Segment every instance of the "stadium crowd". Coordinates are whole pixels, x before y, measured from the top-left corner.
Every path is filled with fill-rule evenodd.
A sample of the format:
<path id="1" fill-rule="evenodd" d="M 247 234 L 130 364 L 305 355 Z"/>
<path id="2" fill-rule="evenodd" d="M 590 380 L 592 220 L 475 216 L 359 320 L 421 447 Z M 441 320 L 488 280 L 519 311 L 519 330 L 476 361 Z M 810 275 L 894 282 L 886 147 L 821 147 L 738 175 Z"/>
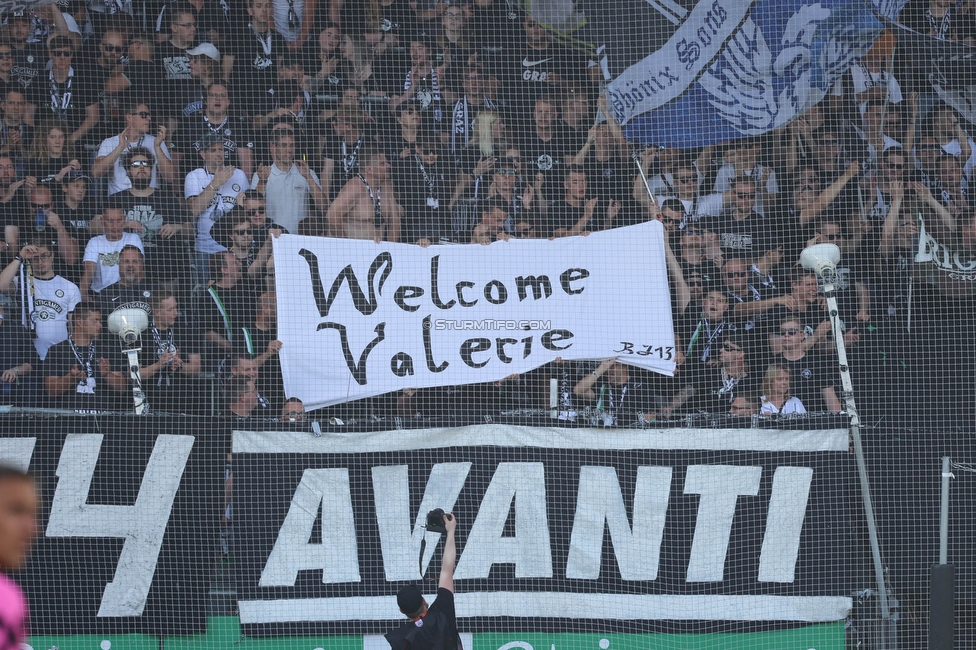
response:
<path id="1" fill-rule="evenodd" d="M 947 247 L 976 258 L 976 214 L 968 187 L 976 161 L 976 148 L 957 112 L 937 99 L 910 55 L 899 52 L 887 31 L 819 104 L 775 132 L 689 151 L 646 145 L 634 152 L 607 106 L 602 68 L 506 0 L 274 0 L 66 1 L 4 16 L 0 32 L 0 212 L 5 233 L 0 248 L 2 403 L 87 410 L 132 408 L 127 362 L 106 330 L 106 317 L 121 305 L 146 309 L 150 321 L 140 358 L 142 379 L 154 410 L 297 419 L 304 417 L 301 402 L 284 394 L 278 355 L 272 240 L 282 233 L 394 241 L 422 245 L 487 245 L 509 238 L 563 238 L 658 219 L 664 223 L 679 367 L 675 378 L 648 374 L 616 361 L 558 362 L 496 384 L 410 390 L 329 409 L 333 417 L 420 416 L 548 408 L 550 378 L 558 379 L 561 418 L 594 417 L 605 423 L 672 418 L 691 413 L 761 415 L 840 412 L 844 407 L 830 325 L 816 276 L 797 266 L 800 250 L 813 243 L 834 243 L 842 249 L 841 317 L 859 392 L 871 403 L 918 411 L 913 394 L 930 406 L 972 398 L 970 281 L 950 280 L 916 261 L 920 229 Z M 973 39 L 973 14 L 945 2 L 910 0 L 903 21 L 938 38 Z M 203 379 L 214 375 L 225 394 L 215 406 Z"/>

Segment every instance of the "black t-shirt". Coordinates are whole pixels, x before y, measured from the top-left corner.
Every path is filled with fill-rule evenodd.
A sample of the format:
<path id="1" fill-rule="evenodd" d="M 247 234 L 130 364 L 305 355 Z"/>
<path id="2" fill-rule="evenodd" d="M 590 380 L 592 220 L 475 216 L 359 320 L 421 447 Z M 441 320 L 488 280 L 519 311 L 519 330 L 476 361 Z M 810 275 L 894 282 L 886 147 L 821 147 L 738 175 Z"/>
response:
<path id="1" fill-rule="evenodd" d="M 807 412 L 826 412 L 827 408 L 822 395 L 823 389 L 835 386 L 838 371 L 835 363 L 831 363 L 825 355 L 809 352 L 797 361 L 790 361 L 781 355 L 772 358 L 771 362 L 788 367 L 790 371 L 790 384 L 793 394 L 801 400 Z"/>
<path id="2" fill-rule="evenodd" d="M 259 394 L 265 403 L 264 407 L 276 414 L 281 412 L 285 399 L 282 373 L 279 355 L 275 354 L 270 357 L 260 368 L 256 384 Z M 240 329 L 240 336 L 235 339 L 234 344 L 235 353 L 239 355 L 246 355 L 252 358 L 266 352 L 269 343 L 277 338 L 276 332 L 272 330 L 262 330 L 254 326 Z"/>
<path id="3" fill-rule="evenodd" d="M 759 382 L 755 377 L 748 375 L 742 378 L 727 378 L 722 368 L 718 366 L 709 366 L 699 363 L 694 366 L 692 377 L 695 394 L 689 405 L 689 410 L 696 411 L 700 410 L 711 414 L 720 415 L 728 414 L 733 400 L 738 396 L 749 393 L 755 393 L 759 387 Z"/>
<path id="4" fill-rule="evenodd" d="M 43 73 L 48 57 L 43 44 L 26 44 L 23 49 L 13 49 L 14 63 L 11 72 L 11 79 L 14 83 L 14 89 L 24 92 L 31 86 L 37 77 Z"/>
<path id="5" fill-rule="evenodd" d="M 74 346 L 70 339 L 53 346 L 49 349 L 39 374 L 42 378 L 51 377 L 64 377 L 74 365 L 87 374 L 87 378 L 81 378 L 76 387 L 59 396 L 48 397 L 47 405 L 54 408 L 63 408 L 85 410 L 103 410 L 116 409 L 121 405 L 124 394 L 114 391 L 98 370 L 98 362 L 101 357 L 111 361 L 117 353 L 118 347 L 104 341 L 96 340 L 89 346 Z"/>
<path id="6" fill-rule="evenodd" d="M 557 229 L 571 229 L 584 216 L 586 200 L 579 206 L 573 206 L 569 204 L 564 200 L 562 200 L 549 208 L 545 223 L 541 224 L 544 236 L 551 237 Z M 589 230 L 588 226 L 583 230 Z"/>
<path id="7" fill-rule="evenodd" d="M 509 56 L 502 62 L 503 68 L 496 73 L 505 85 L 505 95 L 510 106 L 522 106 L 529 115 L 536 98 L 541 95 L 549 93 L 553 88 L 553 78 L 558 77 L 562 82 L 572 85 L 583 82 L 586 72 L 586 61 L 582 56 L 554 42 L 542 50 L 530 48 L 523 42 L 509 51 Z"/>
<path id="8" fill-rule="evenodd" d="M 147 249 L 156 247 L 161 241 L 158 231 L 165 224 L 182 224 L 186 222 L 186 213 L 183 203 L 168 191 L 157 189 L 149 197 L 139 197 L 126 190 L 113 195 L 113 202 L 117 202 L 123 210 L 127 221 L 135 221 L 141 224 L 144 228 L 143 232 L 139 233 L 144 245 Z"/>
<path id="9" fill-rule="evenodd" d="M 114 283 L 105 288 L 96 295 L 96 303 L 103 317 L 107 321 L 109 315 L 116 310 L 122 308 L 134 308 L 141 309 L 146 312 L 150 319 L 152 318 L 152 308 L 150 302 L 156 284 L 147 280 L 128 286 L 118 282 Z"/>
<path id="10" fill-rule="evenodd" d="M 235 57 L 233 69 L 232 80 L 237 106 L 247 114 L 253 114 L 256 109 L 255 102 L 263 102 L 268 92 L 275 84 L 277 72 L 276 59 L 285 52 L 284 42 L 280 36 L 272 27 L 266 35 L 258 35 L 248 22 L 228 44 L 229 53 Z"/>
<path id="11" fill-rule="evenodd" d="M 55 180 L 55 176 L 60 173 L 62 169 L 68 165 L 70 161 L 69 157 L 63 156 L 59 158 L 53 158 L 47 157 L 42 160 L 31 160 L 27 162 L 25 175 L 36 177 L 38 184 L 52 184 L 52 187 L 60 186 L 60 182 Z"/>
<path id="12" fill-rule="evenodd" d="M 154 373 L 151 378 L 142 381 L 150 406 L 157 411 L 182 412 L 195 412 L 199 398 L 199 391 L 193 390 L 194 379 L 168 366 Z M 181 359 L 185 363 L 189 362 L 190 355 L 200 353 L 201 345 L 198 337 L 178 322 L 174 327 L 163 331 L 156 330 L 151 326 L 142 335 L 142 346 L 139 356 L 140 367 L 145 367 L 156 363 L 164 353 L 178 351 Z M 127 372 L 128 362 L 121 353 L 118 357 L 120 364 L 116 369 Z"/>
<path id="13" fill-rule="evenodd" d="M 63 84 L 55 81 L 52 74 L 42 72 L 35 81 L 30 90 L 30 101 L 38 106 L 34 119 L 53 118 L 65 121 L 72 132 L 78 129 L 87 117 L 86 108 L 98 102 L 97 93 L 83 75 L 74 71 Z"/>
<path id="14" fill-rule="evenodd" d="M 435 241 L 440 238 L 451 236 L 451 220 L 448 208 L 448 204 L 454 188 L 454 181 L 447 163 L 436 162 L 432 165 L 423 165 L 415 154 L 406 158 L 397 160 L 394 169 L 394 178 L 398 201 L 404 209 L 405 215 L 402 242 L 411 243 L 425 237 Z"/>
<path id="15" fill-rule="evenodd" d="M 752 258 L 758 257 L 764 252 L 772 249 L 779 240 L 774 233 L 770 231 L 772 224 L 757 213 L 753 212 L 749 217 L 741 221 L 735 219 L 729 211 L 718 216 L 704 218 L 700 221 L 701 227 L 716 233 L 723 252 L 727 255 L 737 255 Z"/>
<path id="16" fill-rule="evenodd" d="M 565 147 L 567 140 L 560 132 L 563 128 L 556 126 L 552 137 L 547 143 L 538 137 L 534 128 L 529 129 L 520 144 L 520 151 L 523 158 L 525 171 L 531 179 L 538 173 L 543 173 L 546 178 L 546 186 L 561 185 L 565 167 L 564 160 L 568 153 Z"/>
<path id="17" fill-rule="evenodd" d="M 254 150 L 255 145 L 252 133 L 244 121 L 229 116 L 219 123 L 211 122 L 204 114 L 197 114 L 187 118 L 183 125 L 178 144 L 178 151 L 191 161 L 192 168 L 198 167 L 201 163 L 200 153 L 202 138 L 211 133 L 216 133 L 222 137 L 224 142 L 226 164 L 240 166 L 242 165 L 237 153 L 243 148 Z"/>
<path id="18" fill-rule="evenodd" d="M 185 49 L 180 49 L 174 46 L 170 41 L 156 45 L 154 60 L 157 66 L 157 70 L 162 82 L 161 88 L 163 92 L 161 96 L 158 89 L 154 96 L 159 97 L 164 114 L 176 116 L 181 115 L 183 107 L 180 103 L 187 95 L 191 93 L 194 87 L 199 86 L 199 82 L 191 77 L 190 64 L 190 58 Z"/>
<path id="19" fill-rule="evenodd" d="M 326 138 L 322 154 L 323 160 L 334 160 L 333 172 L 329 182 L 330 200 L 334 200 L 338 194 L 348 181 L 359 173 L 358 155 L 363 146 L 367 144 L 365 134 L 361 134 L 360 138 L 354 143 L 348 144 L 336 135 L 332 134 Z M 394 162 L 395 158 L 390 158 L 390 162 Z"/>
<path id="20" fill-rule="evenodd" d="M 462 650 L 461 640 L 457 630 L 455 604 L 453 591 L 443 588 L 439 588 L 434 602 L 430 605 L 426 614 L 415 622 L 406 622 L 395 630 L 385 635 L 393 650 Z"/>
<path id="21" fill-rule="evenodd" d="M 33 368 L 37 368 L 40 363 L 28 330 L 22 327 L 18 319 L 8 315 L 7 319 L 0 324 L 0 365 L 0 372 L 29 362 Z M 26 384 L 22 382 L 11 384 L 0 381 L 0 403 L 7 404 L 15 403 L 19 404 L 23 403 L 29 398 L 29 394 L 25 389 Z"/>
<path id="22" fill-rule="evenodd" d="M 209 291 L 201 296 L 198 303 L 198 329 L 203 334 L 211 330 L 234 343 L 240 332 L 240 328 L 253 322 L 255 303 L 255 296 L 245 281 L 241 280 L 234 288 L 229 289 L 212 286 L 224 309 L 223 315 L 216 301 Z M 209 368 L 224 356 L 223 350 L 209 343 L 205 348 L 205 365 Z M 225 324 L 224 315 L 225 313 L 229 322 Z"/>

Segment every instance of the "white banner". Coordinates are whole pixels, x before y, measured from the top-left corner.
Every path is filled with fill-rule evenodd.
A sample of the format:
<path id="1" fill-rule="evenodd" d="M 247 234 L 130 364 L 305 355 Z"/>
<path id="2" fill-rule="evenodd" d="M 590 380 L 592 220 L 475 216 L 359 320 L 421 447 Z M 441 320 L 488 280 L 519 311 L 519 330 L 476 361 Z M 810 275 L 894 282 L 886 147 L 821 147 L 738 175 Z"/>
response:
<path id="1" fill-rule="evenodd" d="M 301 398 L 308 410 L 402 389 L 491 382 L 536 368 L 560 357 L 567 360 L 619 357 L 622 362 L 671 376 L 674 371 L 674 339 L 661 224 L 657 221 L 580 237 L 551 240 L 513 240 L 489 245 L 429 246 L 285 235 L 274 241 L 279 338 L 284 344 L 280 354 L 286 396 Z"/>

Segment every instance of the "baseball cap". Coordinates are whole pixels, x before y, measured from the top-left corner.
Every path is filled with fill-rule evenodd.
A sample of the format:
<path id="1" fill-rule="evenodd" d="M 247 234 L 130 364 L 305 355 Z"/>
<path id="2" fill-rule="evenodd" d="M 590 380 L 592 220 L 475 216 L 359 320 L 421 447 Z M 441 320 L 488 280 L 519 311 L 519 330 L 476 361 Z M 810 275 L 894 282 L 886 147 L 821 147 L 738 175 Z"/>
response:
<path id="1" fill-rule="evenodd" d="M 187 50 L 185 54 L 192 56 L 205 56 L 215 61 L 220 62 L 221 56 L 218 49 L 212 43 L 202 43 L 194 48 Z"/>
<path id="2" fill-rule="evenodd" d="M 216 133 L 212 132 L 208 132 L 199 140 L 200 150 L 207 149 L 218 143 L 223 143 L 224 141 L 223 137 Z"/>
<path id="3" fill-rule="evenodd" d="M 83 179 L 89 182 L 92 180 L 89 176 L 80 170 L 72 169 L 67 172 L 63 178 L 62 183 L 65 184 L 69 184 L 79 180 Z"/>
<path id="4" fill-rule="evenodd" d="M 397 603 L 400 610 L 405 614 L 409 616 L 418 613 L 421 609 L 423 605 L 423 596 L 421 590 L 415 585 L 411 584 L 403 587 L 398 591 L 397 598 Z"/>

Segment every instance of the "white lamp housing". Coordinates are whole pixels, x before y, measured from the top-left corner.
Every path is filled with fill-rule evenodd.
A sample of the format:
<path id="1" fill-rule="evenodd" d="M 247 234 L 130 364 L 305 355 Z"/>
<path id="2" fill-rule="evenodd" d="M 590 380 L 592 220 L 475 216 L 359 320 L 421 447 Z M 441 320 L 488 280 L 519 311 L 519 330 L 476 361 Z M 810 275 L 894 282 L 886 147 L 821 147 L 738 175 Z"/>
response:
<path id="1" fill-rule="evenodd" d="M 135 344 L 139 339 L 141 333 L 147 329 L 149 324 L 148 315 L 143 309 L 135 308 L 124 308 L 113 311 L 108 317 L 108 326 L 110 333 L 118 335 L 125 344 L 130 345 Z"/>
<path id="2" fill-rule="evenodd" d="M 800 257 L 800 263 L 805 269 L 813 271 L 819 276 L 827 278 L 833 276 L 833 271 L 840 260 L 840 249 L 834 244 L 825 243 L 811 246 L 802 251 Z"/>

